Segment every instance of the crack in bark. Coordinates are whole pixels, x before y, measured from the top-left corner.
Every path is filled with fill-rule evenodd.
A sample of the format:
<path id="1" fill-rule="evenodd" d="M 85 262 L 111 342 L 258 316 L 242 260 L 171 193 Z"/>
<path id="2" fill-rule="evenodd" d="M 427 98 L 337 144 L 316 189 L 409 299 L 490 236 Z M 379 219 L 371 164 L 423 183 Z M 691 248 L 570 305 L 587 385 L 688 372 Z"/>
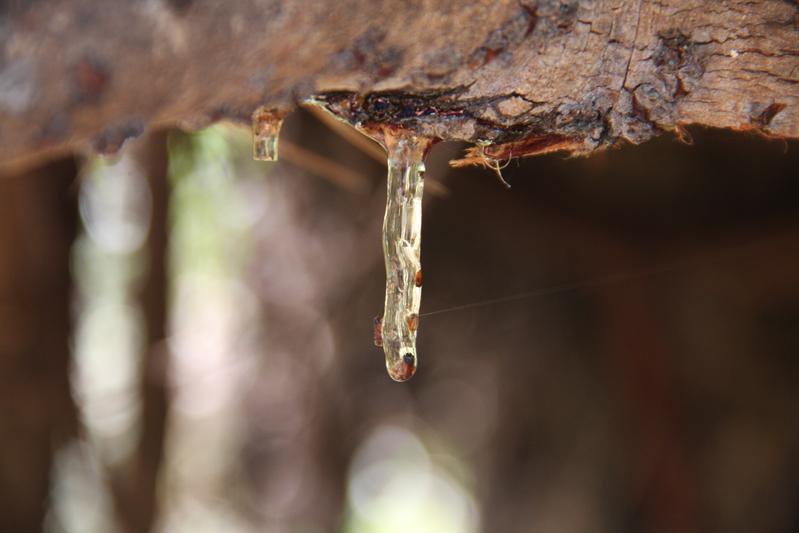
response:
<path id="1" fill-rule="evenodd" d="M 638 0 L 638 5 L 636 21 L 636 26 L 629 56 L 625 67 L 624 76 L 621 85 L 620 90 L 624 90 L 626 88 L 626 84 L 633 56 L 636 50 L 639 30 L 640 30 L 641 14 L 642 5 L 645 0 Z"/>

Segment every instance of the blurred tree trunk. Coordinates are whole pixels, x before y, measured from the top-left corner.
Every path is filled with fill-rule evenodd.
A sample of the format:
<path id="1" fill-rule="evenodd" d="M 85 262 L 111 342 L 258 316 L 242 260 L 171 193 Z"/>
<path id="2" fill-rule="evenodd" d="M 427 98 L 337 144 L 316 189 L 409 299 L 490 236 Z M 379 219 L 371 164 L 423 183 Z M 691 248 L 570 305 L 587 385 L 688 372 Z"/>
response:
<path id="1" fill-rule="evenodd" d="M 648 288 L 651 281 L 638 278 L 621 286 L 604 286 L 597 290 L 602 312 L 602 335 L 625 422 L 624 428 L 628 443 L 627 453 L 637 478 L 632 481 L 632 499 L 641 526 L 645 531 L 693 533 L 700 531 L 695 493 L 697 484 L 687 462 L 676 419 L 677 401 L 670 378 L 676 372 L 672 365 L 674 354 L 669 353 L 667 337 L 649 302 L 654 298 Z M 602 259 L 612 272 L 641 271 L 643 267 L 634 247 L 621 245 Z"/>
<path id="2" fill-rule="evenodd" d="M 171 0 L 144 2 L 121 0 L 39 0 L 35 2 L 5 2 L 0 9 L 2 67 L 0 71 L 0 164 L 21 164 L 83 146 L 110 152 L 151 125 L 175 124 L 195 128 L 223 118 L 246 121 L 260 104 L 287 111 L 310 97 L 336 97 L 339 113 L 353 121 L 399 124 L 437 138 L 495 142 L 489 154 L 497 159 L 558 149 L 586 152 L 623 141 L 639 143 L 668 130 L 679 133 L 690 124 L 764 132 L 773 136 L 799 138 L 799 5 L 793 0 L 614 0 L 528 0 L 399 2 L 392 0 L 255 0 L 229 1 Z"/>
<path id="3" fill-rule="evenodd" d="M 168 171 L 167 129 L 138 140 L 132 148 L 132 155 L 146 177 L 152 202 L 148 234 L 144 247 L 147 275 L 137 297 L 146 322 L 145 352 L 143 356 L 141 433 L 138 444 L 131 459 L 112 475 L 112 486 L 117 513 L 121 526 L 126 533 L 145 533 L 151 530 L 158 514 L 158 498 L 157 483 L 163 456 L 169 397 L 167 387 L 168 348 L 166 343 L 168 312 L 167 308 L 168 288 L 168 222 L 170 189 Z"/>
<path id="4" fill-rule="evenodd" d="M 16 177 L 0 177 L 0 298 L 0 403 L 3 407 L 0 427 L 0 531 L 22 533 L 40 531 L 47 508 L 53 452 L 61 442 L 75 431 L 75 409 L 69 390 L 71 304 L 70 249 L 76 233 L 76 162 L 71 159 L 64 159 Z"/>

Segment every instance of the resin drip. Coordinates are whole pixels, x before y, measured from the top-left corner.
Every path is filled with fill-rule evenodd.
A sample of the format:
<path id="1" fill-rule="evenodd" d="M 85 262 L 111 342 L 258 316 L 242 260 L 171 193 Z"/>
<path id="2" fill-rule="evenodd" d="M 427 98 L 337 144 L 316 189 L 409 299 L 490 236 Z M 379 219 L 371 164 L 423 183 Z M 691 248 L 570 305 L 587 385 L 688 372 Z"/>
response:
<path id="1" fill-rule="evenodd" d="M 262 108 L 256 111 L 253 115 L 253 159 L 261 161 L 278 161 L 278 141 L 280 129 L 283 123 L 284 115 L 272 110 L 267 110 Z"/>
<path id="2" fill-rule="evenodd" d="M 392 379 L 403 382 L 413 376 L 417 366 L 416 337 L 421 299 L 421 268 L 420 257 L 424 156 L 432 143 L 429 139 L 418 137 L 409 132 L 385 129 L 381 138 L 388 155 L 387 203 L 383 228 L 383 247 L 386 272 L 386 286 L 385 305 L 381 328 L 382 345 L 385 353 L 387 371 Z"/>

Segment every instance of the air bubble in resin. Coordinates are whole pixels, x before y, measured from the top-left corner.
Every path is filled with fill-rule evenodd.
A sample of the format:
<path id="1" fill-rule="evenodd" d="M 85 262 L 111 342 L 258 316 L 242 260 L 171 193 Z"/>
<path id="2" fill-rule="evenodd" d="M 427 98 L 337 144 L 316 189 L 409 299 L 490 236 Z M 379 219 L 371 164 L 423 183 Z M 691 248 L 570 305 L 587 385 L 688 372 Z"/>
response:
<path id="1" fill-rule="evenodd" d="M 388 156 L 387 202 L 383 228 L 383 246 L 386 274 L 386 292 L 383 318 L 379 325 L 381 343 L 384 350 L 387 370 L 391 378 L 397 381 L 405 381 L 414 375 L 418 364 L 416 341 L 421 300 L 421 283 L 422 279 L 420 258 L 424 157 L 432 143 L 430 139 L 419 137 L 408 131 L 385 128 L 380 137 Z"/>
<path id="2" fill-rule="evenodd" d="M 278 161 L 278 140 L 280 131 L 285 115 L 276 111 L 263 108 L 259 108 L 253 115 L 253 159 L 261 161 Z"/>

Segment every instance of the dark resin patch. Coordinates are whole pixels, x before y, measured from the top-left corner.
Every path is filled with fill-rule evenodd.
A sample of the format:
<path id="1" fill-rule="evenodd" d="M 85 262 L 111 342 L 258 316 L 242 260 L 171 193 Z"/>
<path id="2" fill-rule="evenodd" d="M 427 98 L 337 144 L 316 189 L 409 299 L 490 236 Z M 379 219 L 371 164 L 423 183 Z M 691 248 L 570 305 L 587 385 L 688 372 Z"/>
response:
<path id="1" fill-rule="evenodd" d="M 75 103 L 85 104 L 89 104 L 98 102 L 106 91 L 110 83 L 111 77 L 110 70 L 104 61 L 99 58 L 91 56 L 86 56 L 74 65 L 71 70 L 72 80 L 72 95 Z"/>
<path id="2" fill-rule="evenodd" d="M 762 112 L 757 115 L 753 118 L 753 122 L 760 127 L 765 127 L 769 125 L 776 115 L 786 108 L 786 104 L 780 103 L 773 103 L 765 107 Z"/>
<path id="3" fill-rule="evenodd" d="M 139 119 L 134 119 L 124 122 L 114 127 L 108 129 L 94 140 L 93 147 L 97 153 L 103 155 L 114 155 L 120 150 L 126 141 L 136 138 L 143 134 L 145 129 L 143 121 Z"/>

